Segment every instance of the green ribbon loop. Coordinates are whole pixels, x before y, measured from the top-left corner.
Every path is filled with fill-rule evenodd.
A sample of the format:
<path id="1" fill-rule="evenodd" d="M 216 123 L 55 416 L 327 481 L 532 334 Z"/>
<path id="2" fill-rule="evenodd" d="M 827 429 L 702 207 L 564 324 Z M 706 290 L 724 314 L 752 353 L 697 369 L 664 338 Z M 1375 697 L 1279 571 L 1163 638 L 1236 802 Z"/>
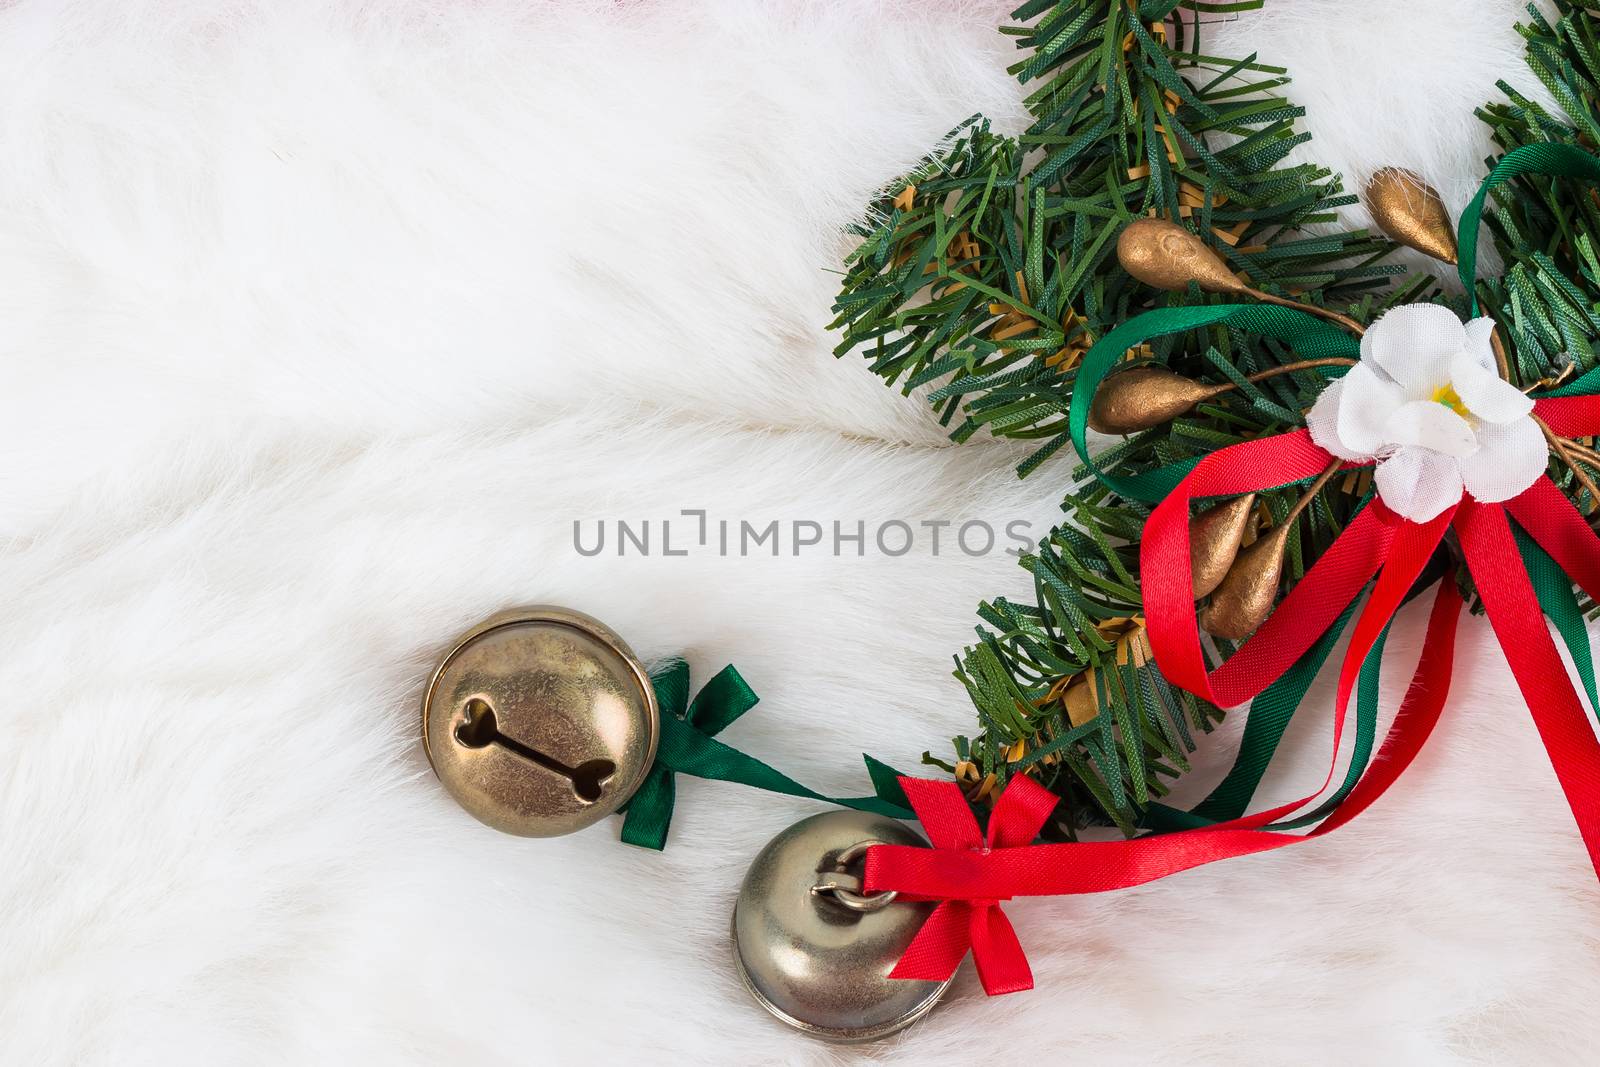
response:
<path id="1" fill-rule="evenodd" d="M 1238 758 L 1222 784 L 1190 812 L 1153 804 L 1144 825 L 1161 832 L 1204 827 L 1238 818 L 1245 812 L 1288 723 L 1354 612 L 1358 597 L 1293 668 L 1252 702 Z M 1381 665 L 1391 626 L 1385 626 L 1364 660 L 1358 676 L 1354 743 L 1346 776 L 1337 790 L 1311 811 L 1268 827 L 1279 830 L 1298 829 L 1312 824 L 1332 813 L 1354 789 L 1372 759 L 1376 739 Z M 1441 579 L 1439 571 L 1432 567 L 1421 576 L 1406 597 L 1407 604 Z M 1575 663 L 1588 664 L 1588 648 L 1579 614 L 1577 632 L 1583 643 L 1582 658 L 1577 648 L 1571 646 Z M 1593 673 L 1591 669 L 1585 680 L 1593 695 Z M 1257 717 L 1265 712 L 1266 724 L 1257 729 Z M 1562 587 L 1571 600 L 1571 585 Z M 1573 639 L 1569 629 L 1562 630 L 1564 636 Z M 1553 560 L 1548 565 L 1560 576 Z M 1527 545 L 1539 550 L 1529 538 Z M 1453 580 L 1447 573 L 1442 580 Z"/>
<path id="2" fill-rule="evenodd" d="M 1458 224 L 1459 277 L 1470 298 L 1473 316 L 1479 311 L 1476 289 L 1477 247 L 1483 210 L 1492 189 L 1524 174 L 1538 174 L 1600 183 L 1600 158 L 1576 146 L 1551 142 L 1525 145 L 1508 152 L 1492 169 L 1461 216 Z M 1518 527 L 1513 527 L 1517 543 L 1542 610 L 1560 634 L 1584 686 L 1593 712 L 1600 718 L 1600 699 L 1586 625 L 1570 580 L 1550 556 Z M 1561 387 L 1535 395 L 1542 397 L 1592 396 L 1600 392 L 1600 368 L 1595 368 Z"/>
<path id="3" fill-rule="evenodd" d="M 1220 783 L 1201 802 L 1188 812 L 1157 804 L 1151 806 L 1143 824 L 1153 829 L 1168 830 L 1205 826 L 1238 818 L 1245 813 L 1293 716 L 1354 613 L 1355 605 L 1353 601 L 1294 666 L 1252 701 L 1234 764 Z M 1381 642 L 1372 650 L 1375 655 L 1381 648 Z"/>
<path id="4" fill-rule="evenodd" d="M 1291 345 L 1299 358 L 1359 358 L 1359 341 L 1346 332 L 1305 312 L 1274 305 L 1217 305 L 1158 309 L 1139 315 L 1106 334 L 1086 355 L 1074 384 L 1068 430 L 1079 456 L 1101 483 L 1125 498 L 1153 504 L 1163 498 L 1195 467 L 1200 456 L 1129 476 L 1109 474 L 1090 456 L 1087 445 L 1088 416 L 1096 390 L 1131 348 L 1160 337 L 1221 325 L 1267 335 Z M 1225 779 L 1192 813 L 1152 804 L 1142 824 L 1162 831 L 1207 825 L 1239 816 L 1246 809 L 1293 715 L 1351 615 L 1348 609 L 1298 663 L 1254 701 L 1237 758 Z"/>
<path id="5" fill-rule="evenodd" d="M 1600 159 L 1575 146 L 1556 143 L 1540 143 L 1522 146 L 1507 153 L 1490 172 L 1461 216 L 1458 225 L 1458 267 L 1460 280 L 1471 301 L 1471 316 L 1476 316 L 1479 310 L 1475 286 L 1478 237 L 1482 213 L 1489 193 L 1496 187 L 1516 177 L 1530 173 L 1572 178 L 1594 182 L 1600 181 Z"/>
<path id="6" fill-rule="evenodd" d="M 878 795 L 838 799 L 816 792 L 759 760 L 716 740 L 714 736 L 754 706 L 760 700 L 732 664 L 724 668 L 689 702 L 689 668 L 682 660 L 675 660 L 651 676 L 660 710 L 660 734 L 655 762 L 627 807 L 621 835 L 623 842 L 660 851 L 664 849 L 676 798 L 675 775 L 681 773 L 700 778 L 736 783 L 780 794 L 817 800 L 848 808 L 905 819 L 914 817 L 888 770 L 867 757 L 867 764 Z"/>
<path id="7" fill-rule="evenodd" d="M 1593 396 L 1600 392 L 1600 367 L 1596 367 L 1563 386 L 1550 390 L 1532 394 L 1534 399 L 1571 397 L 1576 396 Z"/>
<path id="8" fill-rule="evenodd" d="M 1352 602 L 1296 664 L 1252 701 L 1234 765 L 1209 795 L 1189 811 L 1153 803 L 1141 825 L 1162 832 L 1200 828 L 1239 818 L 1247 810 L 1293 716 L 1354 613 L 1356 602 Z M 1366 766 L 1376 723 L 1377 669 L 1388 632 L 1386 628 L 1364 661 L 1357 696 L 1357 743 L 1346 782 L 1331 800 L 1342 800 Z"/>
<path id="9" fill-rule="evenodd" d="M 1068 430 L 1079 457 L 1101 483 L 1126 499 L 1154 504 L 1170 493 L 1198 462 L 1200 457 L 1195 457 L 1129 476 L 1108 474 L 1089 454 L 1087 443 L 1088 417 L 1096 390 L 1128 350 L 1153 339 L 1220 324 L 1276 338 L 1290 344 L 1302 359 L 1359 358 L 1359 342 L 1343 330 L 1300 310 L 1272 305 L 1215 305 L 1156 309 L 1140 315 L 1114 328 L 1097 342 L 1085 356 L 1073 385 Z"/>

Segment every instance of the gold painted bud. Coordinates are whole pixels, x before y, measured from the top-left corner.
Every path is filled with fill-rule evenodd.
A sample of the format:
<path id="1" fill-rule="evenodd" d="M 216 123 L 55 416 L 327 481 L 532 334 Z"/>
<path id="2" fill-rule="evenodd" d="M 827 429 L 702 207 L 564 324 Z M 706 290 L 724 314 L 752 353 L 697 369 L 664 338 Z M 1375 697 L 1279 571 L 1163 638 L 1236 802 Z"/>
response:
<path id="1" fill-rule="evenodd" d="M 1251 493 L 1207 509 L 1193 519 L 1190 526 L 1190 548 L 1193 597 L 1198 600 L 1213 592 L 1226 577 L 1238 554 L 1256 501 L 1256 495 Z"/>
<path id="2" fill-rule="evenodd" d="M 1282 572 L 1288 537 L 1293 528 L 1293 522 L 1285 522 L 1239 552 L 1237 559 L 1198 617 L 1201 627 L 1215 637 L 1241 641 L 1255 631 L 1269 616 L 1274 605 Z"/>
<path id="3" fill-rule="evenodd" d="M 1144 283 L 1164 290 L 1181 291 L 1192 281 L 1209 293 L 1244 294 L 1252 291 L 1230 271 L 1222 259 L 1197 236 L 1176 223 L 1164 219 L 1140 218 L 1124 228 L 1118 238 L 1117 253 L 1119 262 L 1128 273 Z"/>
<path id="4" fill-rule="evenodd" d="M 1097 389 L 1088 417 L 1089 427 L 1103 434 L 1125 435 L 1151 428 L 1184 414 L 1202 401 L 1231 389 L 1233 385 L 1209 386 L 1184 377 L 1162 367 L 1153 365 L 1137 367 L 1108 376 Z"/>
<path id="5" fill-rule="evenodd" d="M 1457 261 L 1456 230 L 1438 193 L 1413 172 L 1398 167 L 1386 167 L 1375 173 L 1364 190 L 1364 200 L 1379 229 L 1393 241 L 1451 265 Z"/>

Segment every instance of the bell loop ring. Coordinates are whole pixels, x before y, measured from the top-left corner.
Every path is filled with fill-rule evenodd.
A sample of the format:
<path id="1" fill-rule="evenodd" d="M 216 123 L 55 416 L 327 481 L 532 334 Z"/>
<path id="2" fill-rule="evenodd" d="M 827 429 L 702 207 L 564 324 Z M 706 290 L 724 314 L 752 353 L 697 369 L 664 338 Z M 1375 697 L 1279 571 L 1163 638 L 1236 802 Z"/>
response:
<path id="1" fill-rule="evenodd" d="M 893 903 L 897 895 L 895 891 L 865 893 L 861 891 L 862 880 L 860 876 L 849 871 L 849 866 L 864 858 L 869 847 L 882 842 L 862 841 L 846 849 L 836 857 L 833 871 L 823 873 L 812 890 L 813 894 L 857 912 L 875 912 Z"/>

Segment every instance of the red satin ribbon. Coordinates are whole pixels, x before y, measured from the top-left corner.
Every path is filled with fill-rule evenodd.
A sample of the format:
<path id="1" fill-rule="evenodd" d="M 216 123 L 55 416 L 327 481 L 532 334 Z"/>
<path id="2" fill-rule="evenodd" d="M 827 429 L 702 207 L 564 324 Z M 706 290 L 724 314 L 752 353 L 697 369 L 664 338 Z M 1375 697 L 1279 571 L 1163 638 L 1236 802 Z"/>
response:
<path id="1" fill-rule="evenodd" d="M 941 900 L 906 950 L 889 977 L 943 981 L 952 975 L 970 948 L 983 986 L 990 996 L 1033 988 L 1031 971 L 1012 926 L 997 902 L 1010 894 L 955 898 L 940 894 L 933 898 Z M 935 847 L 982 856 L 1030 845 L 1057 803 L 1057 797 L 1025 775 L 1013 780 L 994 806 L 985 835 L 980 834 L 978 824 L 960 788 L 952 782 L 901 778 L 907 797 Z"/>
<path id="2" fill-rule="evenodd" d="M 1217 860 L 1271 850 L 1320 836 L 1346 823 L 1372 804 L 1404 771 L 1429 736 L 1448 695 L 1456 631 L 1462 602 L 1453 581 L 1438 585 L 1420 665 L 1374 763 L 1338 809 L 1309 834 L 1296 835 L 1259 829 L 1268 813 L 1253 814 L 1205 828 L 1121 841 L 1079 842 L 1012 848 L 994 852 L 887 845 L 872 846 L 867 852 L 863 883 L 868 892 L 895 889 L 923 899 L 1003 899 L 1015 896 L 1095 893 L 1142 884 Z M 1022 781 L 1040 789 L 1025 776 L 1012 779 L 1001 799 Z"/>
<path id="3" fill-rule="evenodd" d="M 1170 681 L 1224 707 L 1247 701 L 1284 673 L 1377 574 L 1342 664 L 1333 715 L 1334 735 L 1328 780 L 1308 797 L 1214 826 L 1133 840 L 987 848 L 976 847 L 976 827 L 961 835 L 929 829 L 935 849 L 875 845 L 867 854 L 864 880 L 867 891 L 891 890 L 952 905 L 926 948 L 907 953 L 893 974 L 913 978 L 946 978 L 978 936 L 951 933 L 959 918 L 1000 914 L 992 902 L 1016 896 L 1101 892 L 1137 885 L 1215 861 L 1279 848 L 1331 832 L 1365 810 L 1397 780 L 1428 738 L 1447 698 L 1461 599 L 1451 576 L 1439 584 L 1420 662 L 1378 757 L 1337 810 L 1305 836 L 1261 829 L 1314 801 L 1332 779 L 1350 695 L 1366 656 L 1451 525 L 1455 529 L 1487 614 L 1522 690 L 1594 865 L 1600 874 L 1600 747 L 1556 650 L 1512 535 L 1508 514 L 1589 594 L 1600 600 L 1600 541 L 1569 499 L 1545 477 L 1506 505 L 1467 501 L 1426 524 L 1403 520 L 1376 500 L 1363 510 L 1307 573 L 1258 632 L 1216 671 L 1207 671 L 1190 592 L 1189 505 L 1194 498 L 1240 494 L 1314 476 L 1334 460 L 1300 431 L 1229 447 L 1209 456 L 1153 511 L 1140 549 L 1145 613 L 1155 660 Z M 1539 400 L 1535 410 L 1558 433 L 1569 436 L 1600 432 L 1600 397 Z M 1007 922 L 1008 941 L 989 935 L 979 965 L 1026 982 L 997 980 L 991 993 L 1031 987 L 1026 962 Z M 1023 775 L 1012 780 L 996 807 L 996 817 L 1019 789 L 1030 811 L 1052 796 Z M 946 808 L 961 796 L 952 783 L 937 783 Z M 902 779 L 913 801 L 933 783 Z M 946 810 L 939 817 L 947 826 L 955 817 Z"/>
<path id="4" fill-rule="evenodd" d="M 1548 631 L 1530 581 L 1519 557 L 1504 506 L 1468 505 L 1457 525 L 1459 538 L 1486 612 L 1532 715 L 1596 871 L 1600 875 L 1600 747 Z M 1545 514 L 1522 505 L 1529 517 L 1518 521 L 1548 552 L 1555 539 Z M 1550 490 L 1574 516 L 1571 502 L 1551 484 Z M 1588 540 L 1599 549 L 1600 540 L 1583 524 Z"/>

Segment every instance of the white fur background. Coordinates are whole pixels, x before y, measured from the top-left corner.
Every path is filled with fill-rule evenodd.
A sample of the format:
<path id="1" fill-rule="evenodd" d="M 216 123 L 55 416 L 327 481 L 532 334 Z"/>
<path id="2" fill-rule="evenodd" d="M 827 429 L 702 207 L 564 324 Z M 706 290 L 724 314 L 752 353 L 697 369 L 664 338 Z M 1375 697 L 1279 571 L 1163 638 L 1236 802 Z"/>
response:
<path id="1" fill-rule="evenodd" d="M 831 792 L 861 789 L 860 750 L 908 767 L 972 720 L 948 668 L 984 595 L 1031 595 L 1012 559 L 919 551 L 901 558 L 580 558 L 571 547 L 572 520 L 665 518 L 692 507 L 735 520 L 1022 519 L 1049 526 L 1067 462 L 1018 484 L 1010 445 L 949 446 L 923 405 L 884 388 L 857 359 L 835 363 L 824 328 L 846 223 L 870 195 L 973 110 L 1015 122 L 1000 4 L 651 2 L 23 0 L 0 11 L 0 1002 L 0 1060 L 8 1063 L 832 1063 L 860 1055 L 902 1062 L 1582 1063 L 1600 1036 L 1600 890 L 1487 625 L 1466 621 L 1451 708 L 1427 754 L 1377 809 L 1323 842 L 1200 871 L 1121 895 L 1009 904 L 1034 964 L 1036 991 L 987 1001 L 967 969 L 943 1007 L 907 1034 L 863 1051 L 841 1052 L 786 1031 L 747 1000 L 727 960 L 727 913 L 746 861 L 778 829 L 817 806 L 684 779 L 667 853 L 620 846 L 614 821 L 565 840 L 520 841 L 480 828 L 436 787 L 416 741 L 419 687 L 444 641 L 500 607 L 547 600 L 599 615 L 651 660 L 685 652 L 700 679 L 733 660 L 765 698 L 727 737 Z M 1512 0 L 1277 0 L 1223 28 L 1213 48 L 1290 65 L 1317 140 L 1306 151 L 1355 177 L 1390 162 L 1422 169 L 1459 207 L 1489 149 L 1471 111 L 1505 74 L 1525 85 Z M 1320 779 L 1328 757 L 1323 684 L 1267 791 L 1279 799 Z M 1228 762 L 1233 731 L 1210 739 L 1188 792 L 1201 793 Z M 1391 690 L 1410 672 L 1420 619 L 1397 632 Z"/>

